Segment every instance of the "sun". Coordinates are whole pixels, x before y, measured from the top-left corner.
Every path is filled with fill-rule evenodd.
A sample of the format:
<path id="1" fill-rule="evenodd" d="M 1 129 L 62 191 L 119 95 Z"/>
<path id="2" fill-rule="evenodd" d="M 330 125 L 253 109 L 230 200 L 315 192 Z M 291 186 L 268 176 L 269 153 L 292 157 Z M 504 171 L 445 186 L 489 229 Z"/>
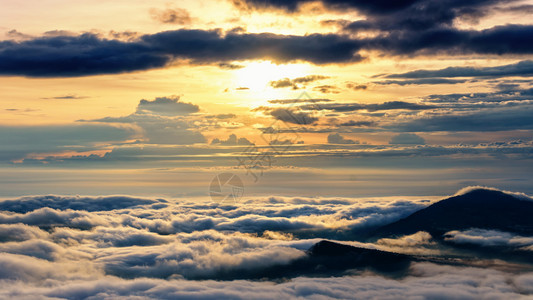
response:
<path id="1" fill-rule="evenodd" d="M 308 75 L 309 70 L 309 66 L 305 64 L 275 64 L 269 61 L 262 61 L 260 62 L 251 62 L 241 69 L 235 71 L 235 82 L 238 88 L 247 88 L 256 92 L 259 91 L 264 91 L 270 87 L 269 82 L 285 78 L 291 79 Z"/>

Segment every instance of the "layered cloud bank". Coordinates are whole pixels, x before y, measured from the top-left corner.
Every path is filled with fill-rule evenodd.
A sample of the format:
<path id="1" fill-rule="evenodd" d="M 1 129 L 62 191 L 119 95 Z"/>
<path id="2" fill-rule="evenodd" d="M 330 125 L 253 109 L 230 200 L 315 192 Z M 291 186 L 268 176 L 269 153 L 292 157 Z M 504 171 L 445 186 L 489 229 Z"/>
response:
<path id="1" fill-rule="evenodd" d="M 165 67 L 180 60 L 186 60 L 196 64 L 221 64 L 229 67 L 234 61 L 257 60 L 269 60 L 281 63 L 302 61 L 317 64 L 345 64 L 359 62 L 368 58 L 368 52 L 373 51 L 390 56 L 450 55 L 528 55 L 532 53 L 531 38 L 533 27 L 529 24 L 506 24 L 484 29 L 458 28 L 457 23 L 475 24 L 478 19 L 494 12 L 501 12 L 506 4 L 508 10 L 521 11 L 521 3 L 517 1 L 453 1 L 416 0 L 391 3 L 384 1 L 373 3 L 362 1 L 314 1 L 321 3 L 325 10 L 346 10 L 358 13 L 365 18 L 356 21 L 340 19 L 326 20 L 324 24 L 335 24 L 340 28 L 337 32 L 300 35 L 286 35 L 267 32 L 251 33 L 242 28 L 234 28 L 225 32 L 220 29 L 182 29 L 165 31 L 152 34 L 132 34 L 127 41 L 118 38 L 107 39 L 92 33 L 74 35 L 59 31 L 58 34 L 39 37 L 28 37 L 21 41 L 8 40 L 0 42 L 0 75 L 20 75 L 34 77 L 57 77 L 120 73 Z M 286 14 L 311 12 L 300 8 L 311 1 L 246 1 L 233 1 L 238 8 L 260 11 L 274 9 Z M 191 24 L 191 19 L 187 12 L 182 10 L 155 13 L 157 19 L 162 19 L 164 23 Z"/>
<path id="2" fill-rule="evenodd" d="M 228 282 L 212 281 L 161 280 L 144 278 L 132 280 L 125 280 L 114 277 L 108 277 L 92 280 L 74 280 L 66 282 L 55 281 L 50 285 L 40 287 L 30 286 L 21 283 L 3 282 L 0 295 L 7 297 L 41 297 L 45 299 L 129 299 L 133 297 L 140 299 L 173 299 L 178 298 L 201 299 L 272 299 L 273 292 L 279 299 L 306 299 L 310 298 L 323 299 L 367 299 L 371 298 L 392 299 L 444 298 L 449 299 L 478 299 L 482 298 L 499 299 L 520 298 L 532 292 L 533 274 L 514 276 L 501 272 L 482 269 L 456 269 L 423 264 L 415 266 L 414 270 L 418 274 L 403 281 L 397 281 L 371 275 L 355 277 L 323 278 L 297 278 L 291 281 L 277 284 L 268 282 L 232 281 Z"/>
<path id="3" fill-rule="evenodd" d="M 439 256 L 444 253 L 428 233 L 421 232 L 400 238 L 381 239 L 373 243 L 353 242 L 354 237 L 373 228 L 393 222 L 425 207 L 432 202 L 424 200 L 313 198 L 296 198 L 276 197 L 249 199 L 236 205 L 118 196 L 107 197 L 51 196 L 26 197 L 0 201 L 0 296 L 5 297 L 30 297 L 88 299 L 137 297 L 141 299 L 187 297 L 206 299 L 269 299 L 274 291 L 280 298 L 389 298 L 446 297 L 466 299 L 519 297 L 532 293 L 533 274 L 511 272 L 512 268 L 491 269 L 459 266 L 441 266 L 426 261 L 412 264 L 406 277 L 400 280 L 382 277 L 369 272 L 342 272 L 336 278 L 311 278 L 303 276 L 284 281 L 223 280 L 242 277 L 267 268 L 287 265 L 308 255 L 307 250 L 321 239 L 338 239 L 359 247 L 407 253 Z M 478 243 L 484 239 L 488 245 L 511 244 L 526 248 L 533 243 L 531 238 L 490 231 L 473 230 L 464 232 L 449 232 L 446 239 L 458 243 Z"/>

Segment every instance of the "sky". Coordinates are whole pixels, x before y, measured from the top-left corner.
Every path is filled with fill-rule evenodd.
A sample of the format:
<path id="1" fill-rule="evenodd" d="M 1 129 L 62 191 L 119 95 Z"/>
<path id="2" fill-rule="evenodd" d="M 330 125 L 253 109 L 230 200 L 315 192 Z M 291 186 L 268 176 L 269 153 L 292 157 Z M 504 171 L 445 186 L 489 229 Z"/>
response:
<path id="1" fill-rule="evenodd" d="M 203 0 L 191 1 L 91 0 L 0 0 L 0 299 L 20 299 L 521 299 L 533 296 L 533 227 L 529 217 L 533 210 L 533 94 L 533 0 Z"/>
<path id="2" fill-rule="evenodd" d="M 169 1 L 130 1 L 1 0 L 0 23 L 0 197 L 49 194 L 74 195 L 108 195 L 121 194 L 178 198 L 208 198 L 211 184 L 218 174 L 235 174 L 241 181 L 244 196 L 370 197 L 393 196 L 447 196 L 468 185 L 479 185 L 533 194 L 532 164 L 533 90 L 529 80 L 533 75 L 533 1 L 496 0 L 482 1 L 430 0 L 380 1 L 330 0 L 314 1 L 232 0 Z"/>

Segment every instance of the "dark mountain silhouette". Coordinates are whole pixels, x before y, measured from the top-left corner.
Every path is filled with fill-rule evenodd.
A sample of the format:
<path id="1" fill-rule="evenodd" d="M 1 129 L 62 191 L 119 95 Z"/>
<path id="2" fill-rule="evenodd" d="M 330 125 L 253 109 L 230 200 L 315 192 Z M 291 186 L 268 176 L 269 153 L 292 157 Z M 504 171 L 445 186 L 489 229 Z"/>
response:
<path id="1" fill-rule="evenodd" d="M 248 268 L 221 270 L 215 275 L 206 275 L 184 276 L 188 279 L 193 279 L 197 280 L 206 279 L 210 279 L 233 280 L 237 279 L 260 280 L 266 279 L 271 280 L 283 280 L 302 276 L 317 277 L 342 276 L 348 273 L 352 274 L 357 272 L 370 271 L 389 277 L 400 277 L 407 274 L 410 264 L 417 259 L 413 256 L 371 249 L 356 247 L 324 240 L 315 244 L 309 249 L 304 257 L 292 261 L 287 264 L 282 264 L 263 268 L 261 267 L 249 269 Z M 108 274 L 119 276 L 125 275 L 111 270 L 106 270 Z"/>
<path id="2" fill-rule="evenodd" d="M 414 258 L 404 254 L 395 253 L 372 249 L 363 248 L 346 245 L 324 240 L 315 244 L 308 250 L 309 260 L 315 265 L 319 265 L 328 270 L 364 269 L 368 269 L 382 273 L 394 273 L 403 271 L 407 269 Z"/>
<path id="3" fill-rule="evenodd" d="M 442 200 L 414 213 L 407 217 L 379 228 L 369 235 L 370 239 L 411 234 L 421 231 L 429 232 L 436 239 L 441 239 L 444 233 L 454 230 L 464 230 L 472 228 L 490 229 L 511 232 L 524 235 L 533 235 L 533 202 L 499 191 L 483 189 L 477 189 L 461 195 Z"/>
<path id="4" fill-rule="evenodd" d="M 228 280 L 244 279 L 251 280 L 266 280 L 282 281 L 300 276 L 315 277 L 341 276 L 369 271 L 388 277 L 400 278 L 409 274 L 409 268 L 413 262 L 427 262 L 444 265 L 467 266 L 491 266 L 505 270 L 511 267 L 529 271 L 533 269 L 533 258 L 529 251 L 524 251 L 510 247 L 487 247 L 478 245 L 458 244 L 444 240 L 444 233 L 454 230 L 464 230 L 472 228 L 490 229 L 516 233 L 527 236 L 533 235 L 533 201 L 524 199 L 498 191 L 483 189 L 477 189 L 462 195 L 447 198 L 418 211 L 403 219 L 379 228 L 372 233 L 371 239 L 412 234 L 421 231 L 427 231 L 437 240 L 439 249 L 444 250 L 442 254 L 428 255 L 411 255 L 351 246 L 326 240 L 320 241 L 307 250 L 306 255 L 287 263 L 264 267 L 259 266 L 234 269 L 221 269 L 216 274 L 184 275 L 186 279 L 201 280 L 205 279 Z M 131 275 L 121 273 L 119 269 L 107 268 L 107 274 L 126 277 Z M 168 276 L 174 275 L 170 269 Z"/>

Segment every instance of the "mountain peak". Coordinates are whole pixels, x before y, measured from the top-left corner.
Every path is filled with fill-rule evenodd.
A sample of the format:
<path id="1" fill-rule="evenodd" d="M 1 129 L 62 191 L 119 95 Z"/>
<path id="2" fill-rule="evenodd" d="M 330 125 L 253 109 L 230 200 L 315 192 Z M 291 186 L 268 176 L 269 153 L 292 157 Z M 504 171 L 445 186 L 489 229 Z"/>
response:
<path id="1" fill-rule="evenodd" d="M 470 186 L 462 189 L 457 192 L 454 196 L 459 196 L 478 197 L 482 196 L 489 197 L 505 197 L 510 196 L 522 200 L 529 201 L 533 201 L 533 199 L 525 194 L 507 191 L 500 190 L 495 188 L 480 186 Z"/>
<path id="2" fill-rule="evenodd" d="M 454 230 L 463 230 L 474 228 L 490 229 L 533 235 L 533 201 L 525 195 L 511 193 L 489 188 L 474 187 L 461 190 L 457 195 L 444 199 L 416 212 L 405 218 L 377 229 L 371 236 L 377 237 L 412 234 L 421 231 L 426 231 L 436 238 L 440 238 L 444 233 Z"/>

